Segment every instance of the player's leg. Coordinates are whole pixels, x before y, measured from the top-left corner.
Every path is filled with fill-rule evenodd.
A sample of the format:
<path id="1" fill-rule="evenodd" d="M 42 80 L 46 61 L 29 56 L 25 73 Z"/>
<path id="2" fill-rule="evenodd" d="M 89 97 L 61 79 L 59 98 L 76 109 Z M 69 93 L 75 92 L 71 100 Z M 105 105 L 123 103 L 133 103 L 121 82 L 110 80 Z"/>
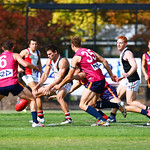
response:
<path id="1" fill-rule="evenodd" d="M 42 107 L 42 101 L 40 97 L 36 97 L 37 110 L 38 116 L 38 121 L 42 123 L 46 122 L 45 121 Z M 28 83 L 28 85 L 32 90 L 33 92 L 34 90 L 34 89 L 37 84 L 37 82 L 32 81 Z"/>
<path id="2" fill-rule="evenodd" d="M 30 104 L 30 108 L 32 116 L 33 122 L 32 127 L 43 127 L 43 125 L 39 124 L 37 120 L 37 114 L 36 101 L 34 97 L 29 89 L 25 87 L 18 95 L 19 97 L 24 99 L 28 100 Z"/>
<path id="3" fill-rule="evenodd" d="M 60 124 L 64 124 L 73 123 L 73 121 L 70 114 L 68 105 L 65 101 L 64 99 L 68 91 L 69 91 L 71 87 L 72 86 L 68 84 L 68 86 L 70 86 L 68 90 L 67 89 L 66 87 L 62 87 L 57 93 L 57 97 L 56 97 L 58 102 L 59 102 L 60 105 L 62 110 L 63 111 L 65 115 L 65 120 Z"/>
<path id="4" fill-rule="evenodd" d="M 6 96 L 3 95 L 0 95 L 0 102 L 2 98 Z"/>
<path id="5" fill-rule="evenodd" d="M 96 100 L 99 98 L 99 94 L 97 94 L 86 88 L 83 90 L 83 91 L 80 102 L 79 106 L 80 108 L 88 113 L 98 119 L 98 122 L 97 123 L 92 125 L 93 126 L 99 126 L 104 125 L 102 126 L 107 126 L 109 125 L 106 121 L 98 111 L 93 107 L 88 105 L 88 104 L 92 99 L 96 104 Z"/>
<path id="6" fill-rule="evenodd" d="M 126 95 L 126 100 L 128 105 L 130 105 L 138 107 L 142 109 L 146 109 L 146 106 L 143 104 L 137 101 L 135 101 L 136 97 L 136 91 L 133 91 L 127 90 Z"/>
<path id="7" fill-rule="evenodd" d="M 100 97 L 96 102 L 96 104 L 94 99 L 92 99 L 88 104 L 88 105 L 93 107 L 97 109 L 98 113 L 100 113 L 101 114 L 103 118 L 107 120 L 108 118 L 109 117 L 100 110 L 102 108 L 100 106 L 102 106 L 101 103 L 102 105 L 102 100 L 101 102 Z M 99 104 L 99 107 L 97 107 L 97 102 Z M 95 123 L 96 123 L 96 122 L 95 121 Z"/>
<path id="8" fill-rule="evenodd" d="M 125 95 L 126 91 L 126 86 L 125 86 L 121 84 L 120 83 L 117 89 L 117 94 L 119 99 L 120 99 Z M 108 119 L 106 120 L 109 122 L 116 122 L 116 114 L 118 109 L 114 108 L 113 108 Z"/>

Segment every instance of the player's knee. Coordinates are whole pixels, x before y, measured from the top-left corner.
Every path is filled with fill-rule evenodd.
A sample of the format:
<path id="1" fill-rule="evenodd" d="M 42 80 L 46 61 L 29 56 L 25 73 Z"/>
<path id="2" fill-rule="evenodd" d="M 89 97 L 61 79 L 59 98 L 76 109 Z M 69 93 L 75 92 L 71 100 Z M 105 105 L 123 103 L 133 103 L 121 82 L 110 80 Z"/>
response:
<path id="1" fill-rule="evenodd" d="M 79 106 L 80 109 L 85 110 L 84 104 L 80 103 Z"/>

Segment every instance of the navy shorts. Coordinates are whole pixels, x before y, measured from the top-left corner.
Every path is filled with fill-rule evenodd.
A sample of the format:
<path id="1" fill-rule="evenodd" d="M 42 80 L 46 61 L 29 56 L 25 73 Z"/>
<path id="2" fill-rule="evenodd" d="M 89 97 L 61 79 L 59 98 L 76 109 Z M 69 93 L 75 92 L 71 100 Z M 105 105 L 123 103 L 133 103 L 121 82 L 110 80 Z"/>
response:
<path id="1" fill-rule="evenodd" d="M 104 92 L 105 82 L 105 78 L 104 80 L 93 82 L 88 82 L 85 87 L 85 88 L 89 89 L 94 92 L 99 94 Z"/>
<path id="2" fill-rule="evenodd" d="M 104 91 L 100 96 L 100 98 L 104 101 L 110 101 L 110 100 L 118 97 L 117 94 L 116 88 L 110 85 L 107 85 L 104 90 Z"/>
<path id="3" fill-rule="evenodd" d="M 8 96 L 9 92 L 10 92 L 15 96 L 19 94 L 24 88 L 20 83 L 18 83 L 16 84 L 4 87 L 0 87 L 0 95 L 3 95 Z"/>

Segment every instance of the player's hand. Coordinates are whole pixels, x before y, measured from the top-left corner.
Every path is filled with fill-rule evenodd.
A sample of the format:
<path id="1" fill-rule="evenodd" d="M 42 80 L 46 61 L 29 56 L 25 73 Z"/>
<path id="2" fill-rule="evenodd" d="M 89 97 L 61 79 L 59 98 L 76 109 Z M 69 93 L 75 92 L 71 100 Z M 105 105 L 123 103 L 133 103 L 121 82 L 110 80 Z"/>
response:
<path id="1" fill-rule="evenodd" d="M 33 68 L 32 68 L 34 72 L 39 72 L 39 69 L 35 66 L 33 64 Z"/>
<path id="2" fill-rule="evenodd" d="M 145 75 L 145 80 L 148 81 L 149 79 L 148 75 Z"/>
<path id="3" fill-rule="evenodd" d="M 51 93 L 51 89 L 49 85 L 45 86 L 44 87 L 43 94 L 46 95 L 50 95 Z"/>
<path id="4" fill-rule="evenodd" d="M 40 88 L 40 84 L 37 84 L 34 89 L 35 91 L 39 91 L 37 90 Z"/>
<path id="5" fill-rule="evenodd" d="M 57 97 L 57 95 L 52 95 L 54 96 L 51 96 L 47 99 L 52 99 Z"/>
<path id="6" fill-rule="evenodd" d="M 119 78 L 118 81 L 119 82 L 123 79 L 125 78 L 123 76 Z"/>
<path id="7" fill-rule="evenodd" d="M 60 89 L 60 85 L 58 84 L 54 86 L 53 89 L 54 90 L 59 90 Z"/>
<path id="8" fill-rule="evenodd" d="M 117 82 L 118 82 L 119 79 L 116 75 L 112 74 L 111 77 L 112 81 Z"/>

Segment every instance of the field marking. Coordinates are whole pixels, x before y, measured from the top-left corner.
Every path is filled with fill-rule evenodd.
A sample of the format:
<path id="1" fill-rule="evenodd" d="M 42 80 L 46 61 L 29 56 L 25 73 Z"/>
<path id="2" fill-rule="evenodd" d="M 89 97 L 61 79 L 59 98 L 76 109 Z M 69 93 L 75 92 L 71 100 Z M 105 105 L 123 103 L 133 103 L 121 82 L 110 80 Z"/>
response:
<path id="1" fill-rule="evenodd" d="M 142 127 L 146 128 L 150 126 L 138 125 L 137 125 L 129 123 L 118 123 L 120 124 L 133 126 L 137 127 L 141 127 L 144 128 Z"/>
<path id="2" fill-rule="evenodd" d="M 47 127 L 60 126 L 62 125 L 59 123 L 54 123 L 45 125 Z"/>

